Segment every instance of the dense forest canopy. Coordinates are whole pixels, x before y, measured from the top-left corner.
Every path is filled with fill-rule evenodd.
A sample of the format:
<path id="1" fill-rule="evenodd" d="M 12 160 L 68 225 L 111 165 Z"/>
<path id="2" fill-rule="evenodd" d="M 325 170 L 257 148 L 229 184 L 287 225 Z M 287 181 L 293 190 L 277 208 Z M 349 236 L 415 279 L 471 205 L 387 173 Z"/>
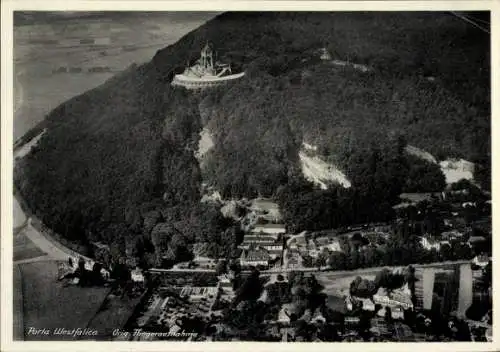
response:
<path id="1" fill-rule="evenodd" d="M 438 158 L 459 157 L 478 163 L 478 179 L 488 187 L 490 170 L 490 39 L 488 35 L 446 13 L 249 13 L 223 13 L 184 37 L 177 43 L 157 52 L 152 61 L 141 66 L 134 65 L 97 88 L 64 103 L 48 115 L 44 126 L 49 130 L 30 154 L 16 164 L 15 184 L 34 212 L 52 229 L 73 241 L 103 241 L 118 247 L 118 253 L 131 246 L 139 251 L 154 251 L 154 260 L 188 258 L 194 242 L 211 242 L 210 252 L 232 256 L 235 243 L 226 240 L 234 237 L 234 224 L 219 218 L 219 212 L 199 202 L 203 181 L 213 185 L 226 197 L 275 196 L 290 218 L 308 207 L 312 227 L 316 218 L 329 219 L 325 226 L 336 226 L 359 221 L 390 218 L 391 208 L 400 192 L 439 191 L 444 187 L 444 178 L 438 167 L 405 155 L 404 147 L 408 142 L 433 154 Z M 245 78 L 233 84 L 198 94 L 169 86 L 172 75 L 182 69 L 186 61 L 195 59 L 207 40 L 215 46 L 221 60 L 246 73 Z M 327 192 L 316 189 L 301 177 L 298 154 L 303 141 L 316 145 L 321 156 L 334 163 L 347 174 L 353 185 L 349 191 L 332 186 Z M 202 170 L 194 156 L 202 126 L 209 128 L 215 143 Z M 325 47 L 334 59 L 368 66 L 370 70 L 364 72 L 352 66 L 340 66 L 319 59 L 318 51 Z"/>

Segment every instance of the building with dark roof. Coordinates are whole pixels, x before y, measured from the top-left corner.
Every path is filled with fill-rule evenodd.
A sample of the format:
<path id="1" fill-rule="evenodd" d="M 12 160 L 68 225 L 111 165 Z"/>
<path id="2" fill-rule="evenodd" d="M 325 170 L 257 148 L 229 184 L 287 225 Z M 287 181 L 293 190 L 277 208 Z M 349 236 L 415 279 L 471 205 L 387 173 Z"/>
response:
<path id="1" fill-rule="evenodd" d="M 272 259 L 269 253 L 265 250 L 261 248 L 251 249 L 243 251 L 242 255 L 240 259 L 240 264 L 243 266 L 268 266 L 271 259 Z"/>

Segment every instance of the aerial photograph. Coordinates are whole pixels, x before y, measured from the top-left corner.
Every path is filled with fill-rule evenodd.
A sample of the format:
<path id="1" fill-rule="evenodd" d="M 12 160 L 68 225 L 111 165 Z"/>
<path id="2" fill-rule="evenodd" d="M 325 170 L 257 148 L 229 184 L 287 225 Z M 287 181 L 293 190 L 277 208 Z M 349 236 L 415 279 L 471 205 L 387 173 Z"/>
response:
<path id="1" fill-rule="evenodd" d="M 491 36 L 489 11 L 330 11 L 290 12 L 15 11 L 13 34 L 13 341 L 29 341 L 344 342 L 493 342 L 491 146 Z"/>

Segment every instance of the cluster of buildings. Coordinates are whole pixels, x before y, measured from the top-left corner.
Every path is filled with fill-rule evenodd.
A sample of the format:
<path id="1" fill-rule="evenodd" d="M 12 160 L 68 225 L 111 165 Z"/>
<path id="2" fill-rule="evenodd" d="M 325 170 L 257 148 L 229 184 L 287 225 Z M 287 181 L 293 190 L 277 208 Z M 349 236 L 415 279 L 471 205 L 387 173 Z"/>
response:
<path id="1" fill-rule="evenodd" d="M 219 297 L 219 286 L 210 286 L 202 287 L 186 285 L 181 287 L 175 287 L 161 288 L 150 297 L 146 303 L 146 308 L 143 314 L 137 319 L 136 324 L 138 328 L 147 330 L 153 327 L 159 327 L 173 334 L 177 333 L 183 329 L 183 323 L 185 319 L 200 319 L 205 322 L 209 320 L 214 304 Z"/>
<path id="2" fill-rule="evenodd" d="M 286 232 L 285 226 L 281 224 L 277 224 L 267 223 L 269 224 L 258 225 L 253 228 L 250 233 L 245 235 L 243 241 L 238 247 L 243 250 L 240 259 L 240 263 L 242 267 L 247 267 L 251 266 L 268 268 L 273 263 L 282 258 L 284 246 L 283 245 L 283 236 Z"/>
<path id="3" fill-rule="evenodd" d="M 405 324 L 405 311 L 411 311 L 418 312 L 417 316 L 424 316 L 426 326 L 430 327 L 432 323 L 432 316 L 438 315 L 453 325 L 454 318 L 466 322 L 470 328 L 472 341 L 476 340 L 487 341 L 491 340 L 491 310 L 485 312 L 484 316 L 474 321 L 467 315 L 474 303 L 484 307 L 491 306 L 491 290 L 486 291 L 481 287 L 482 268 L 472 270 L 471 263 L 446 267 L 418 268 L 415 274 L 416 278 L 414 296 L 406 283 L 402 288 L 390 291 L 381 288 L 370 298 L 363 298 L 351 296 L 346 296 L 344 301 L 346 314 L 344 322 L 347 333 L 344 340 L 353 341 L 361 341 L 361 338 L 354 329 L 360 322 L 360 311 L 371 314 L 370 332 L 372 337 L 379 341 L 412 341 L 426 339 L 427 337 L 417 337 L 418 333 L 412 332 L 409 326 Z M 481 337 L 473 336 L 472 331 L 476 331 L 479 328 Z M 387 317 L 389 308 L 392 321 L 388 326 Z M 378 304 L 382 309 L 377 309 Z M 334 310 L 340 310 L 336 306 Z M 349 333 L 350 328 L 353 332 Z"/>
<path id="4" fill-rule="evenodd" d="M 381 226 L 370 226 L 353 230 L 349 230 L 346 234 L 339 231 L 335 231 L 331 233 L 321 233 L 317 234 L 304 232 L 289 237 L 286 244 L 284 266 L 289 269 L 293 269 L 315 265 L 315 260 L 322 256 L 327 258 L 331 253 L 340 252 L 346 252 L 346 245 L 354 246 L 361 250 L 369 246 L 376 247 L 387 242 L 389 235 L 387 227 Z M 322 266 L 328 263 L 323 262 Z"/>
<path id="5" fill-rule="evenodd" d="M 179 269 L 191 269 L 195 268 L 204 269 L 214 269 L 217 265 L 217 260 L 212 258 L 201 256 L 195 256 L 195 257 L 192 261 L 188 262 L 184 262 L 176 264 L 172 267 Z"/>
<path id="6" fill-rule="evenodd" d="M 285 225 L 281 223 L 282 218 L 277 204 L 267 199 L 260 198 L 252 200 L 248 208 L 249 212 L 247 219 L 251 219 L 245 227 L 246 233 L 241 244 L 238 247 L 242 250 L 240 258 L 240 263 L 242 267 L 259 267 L 267 270 L 273 264 L 281 265 L 284 248 L 284 237 L 286 233 L 286 229 Z"/>
<path id="7" fill-rule="evenodd" d="M 371 298 L 361 298 L 348 295 L 345 299 L 346 307 L 348 311 L 352 311 L 356 309 L 356 307 L 360 306 L 362 310 L 373 312 L 376 310 L 376 305 L 380 305 L 382 308 L 378 310 L 377 315 L 382 318 L 386 316 L 386 311 L 390 310 L 390 313 L 393 319 L 404 319 L 404 310 L 413 310 L 414 307 L 411 298 L 411 292 L 406 284 L 400 289 L 389 291 L 381 287 Z"/>
<path id="8" fill-rule="evenodd" d="M 235 295 L 234 292 L 232 282 L 232 278 L 229 274 L 225 273 L 227 274 L 223 274 L 218 277 L 218 285 L 220 297 L 221 301 L 231 302 Z"/>
<path id="9" fill-rule="evenodd" d="M 341 252 L 342 250 L 340 243 L 338 239 L 333 237 L 329 237 L 307 238 L 306 232 L 302 232 L 300 235 L 294 236 L 288 241 L 287 245 L 287 249 L 292 252 L 296 251 L 302 256 L 309 256 L 315 258 L 317 258 L 322 251 L 326 249 L 332 252 L 336 251 Z"/>
<path id="10" fill-rule="evenodd" d="M 341 244 L 337 238 L 333 237 L 327 237 L 307 238 L 309 237 L 305 231 L 297 235 L 292 236 L 287 240 L 285 261 L 284 264 L 288 269 L 295 269 L 303 266 L 304 257 L 309 257 L 315 259 L 319 257 L 320 253 L 326 250 L 330 252 L 342 252 Z"/>
<path id="11" fill-rule="evenodd" d="M 421 229 L 420 243 L 424 249 L 429 250 L 441 251 L 444 246 L 452 246 L 452 244 L 459 244 L 470 247 L 472 253 L 480 253 L 484 251 L 488 251 L 491 246 L 491 236 L 492 232 L 491 219 L 491 200 L 488 200 L 489 194 L 478 189 L 477 192 L 464 186 L 463 190 L 449 187 L 444 192 L 427 193 L 402 193 L 400 197 L 402 202 L 394 207 L 400 220 L 413 216 L 421 219 L 414 222 L 414 226 Z M 434 220 L 432 226 L 422 220 L 427 212 L 433 213 Z M 412 205 L 417 207 L 408 210 Z M 427 202 L 427 206 L 420 208 Z"/>
<path id="12" fill-rule="evenodd" d="M 464 237 L 466 233 L 456 230 L 442 232 L 439 236 L 433 236 L 429 234 L 422 236 L 420 242 L 425 249 L 429 250 L 434 249 L 438 251 L 445 245 L 451 245 L 451 241 L 461 241 Z M 469 236 L 468 239 L 463 241 L 465 243 L 472 249 L 479 245 L 488 241 L 486 237 L 482 236 Z"/>

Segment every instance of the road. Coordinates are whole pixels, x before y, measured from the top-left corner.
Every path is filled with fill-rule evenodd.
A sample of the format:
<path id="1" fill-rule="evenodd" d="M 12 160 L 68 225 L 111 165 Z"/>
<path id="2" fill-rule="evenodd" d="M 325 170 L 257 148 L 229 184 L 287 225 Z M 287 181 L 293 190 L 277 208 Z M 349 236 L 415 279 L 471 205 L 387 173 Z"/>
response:
<path id="1" fill-rule="evenodd" d="M 268 270 L 264 270 L 259 273 L 262 275 L 267 275 L 291 272 L 326 272 L 334 274 L 335 276 L 352 275 L 364 275 L 379 271 L 383 269 L 395 266 L 383 266 L 379 267 L 375 267 L 352 270 L 348 270 L 338 271 L 325 268 L 320 269 L 316 268 L 303 268 L 289 269 L 273 270 L 275 269 Z M 184 272 L 201 273 L 205 272 L 208 273 L 213 273 L 216 271 L 212 269 L 170 269 L 152 268 L 149 272 L 160 273 L 180 273 Z M 454 261 L 438 262 L 426 264 L 411 264 L 416 268 L 439 267 L 450 265 L 453 265 L 471 263 L 467 260 L 460 260 L 458 261 Z M 244 270 L 243 273 L 249 273 L 252 271 Z"/>
<path id="2" fill-rule="evenodd" d="M 14 223 L 16 234 L 20 235 L 23 234 L 30 240 L 42 251 L 47 254 L 46 256 L 29 259 L 22 261 L 23 263 L 29 261 L 50 260 L 67 261 L 70 256 L 74 258 L 83 257 L 86 261 L 91 261 L 91 259 L 81 255 L 70 249 L 54 239 L 48 234 L 43 233 L 43 230 L 40 230 L 33 226 L 31 218 L 27 218 L 18 201 L 14 195 L 13 200 L 13 211 Z M 19 264 L 22 262 L 17 262 L 15 263 Z"/>
<path id="3" fill-rule="evenodd" d="M 24 228 L 20 228 L 26 217 L 15 196 L 13 199 L 14 221 L 14 226 L 18 227 L 17 231 L 22 232 L 38 247 L 48 255 L 46 259 L 61 260 L 66 261 L 70 256 L 74 258 L 80 257 L 81 255 L 68 248 L 49 236 L 49 234 L 45 234 L 36 229 L 31 223 L 29 218 L 25 223 Z M 325 267 L 318 270 L 317 266 L 316 268 L 273 269 L 261 271 L 261 275 L 266 275 L 289 272 L 293 271 L 298 272 L 335 272 L 335 276 L 363 274 L 368 274 L 386 268 L 387 266 L 382 267 L 376 267 L 353 270 L 337 271 L 330 270 Z M 200 272 L 215 273 L 214 269 L 180 269 L 178 268 L 172 269 L 153 268 L 149 271 L 159 273 L 191 272 L 193 273 Z M 463 260 L 457 261 L 440 262 L 427 264 L 414 264 L 415 268 L 424 267 L 438 267 L 453 264 L 461 264 L 470 263 L 470 261 Z M 92 261 L 90 258 L 83 256 L 85 260 Z M 243 271 L 243 273 L 248 273 L 251 271 Z"/>
<path id="4" fill-rule="evenodd" d="M 74 253 L 70 250 L 61 245 L 57 245 L 53 242 L 48 239 L 36 229 L 29 222 L 21 232 L 27 237 L 41 250 L 47 254 L 47 256 L 54 260 L 60 260 L 64 261 L 68 260 L 68 256 L 74 256 Z"/>

